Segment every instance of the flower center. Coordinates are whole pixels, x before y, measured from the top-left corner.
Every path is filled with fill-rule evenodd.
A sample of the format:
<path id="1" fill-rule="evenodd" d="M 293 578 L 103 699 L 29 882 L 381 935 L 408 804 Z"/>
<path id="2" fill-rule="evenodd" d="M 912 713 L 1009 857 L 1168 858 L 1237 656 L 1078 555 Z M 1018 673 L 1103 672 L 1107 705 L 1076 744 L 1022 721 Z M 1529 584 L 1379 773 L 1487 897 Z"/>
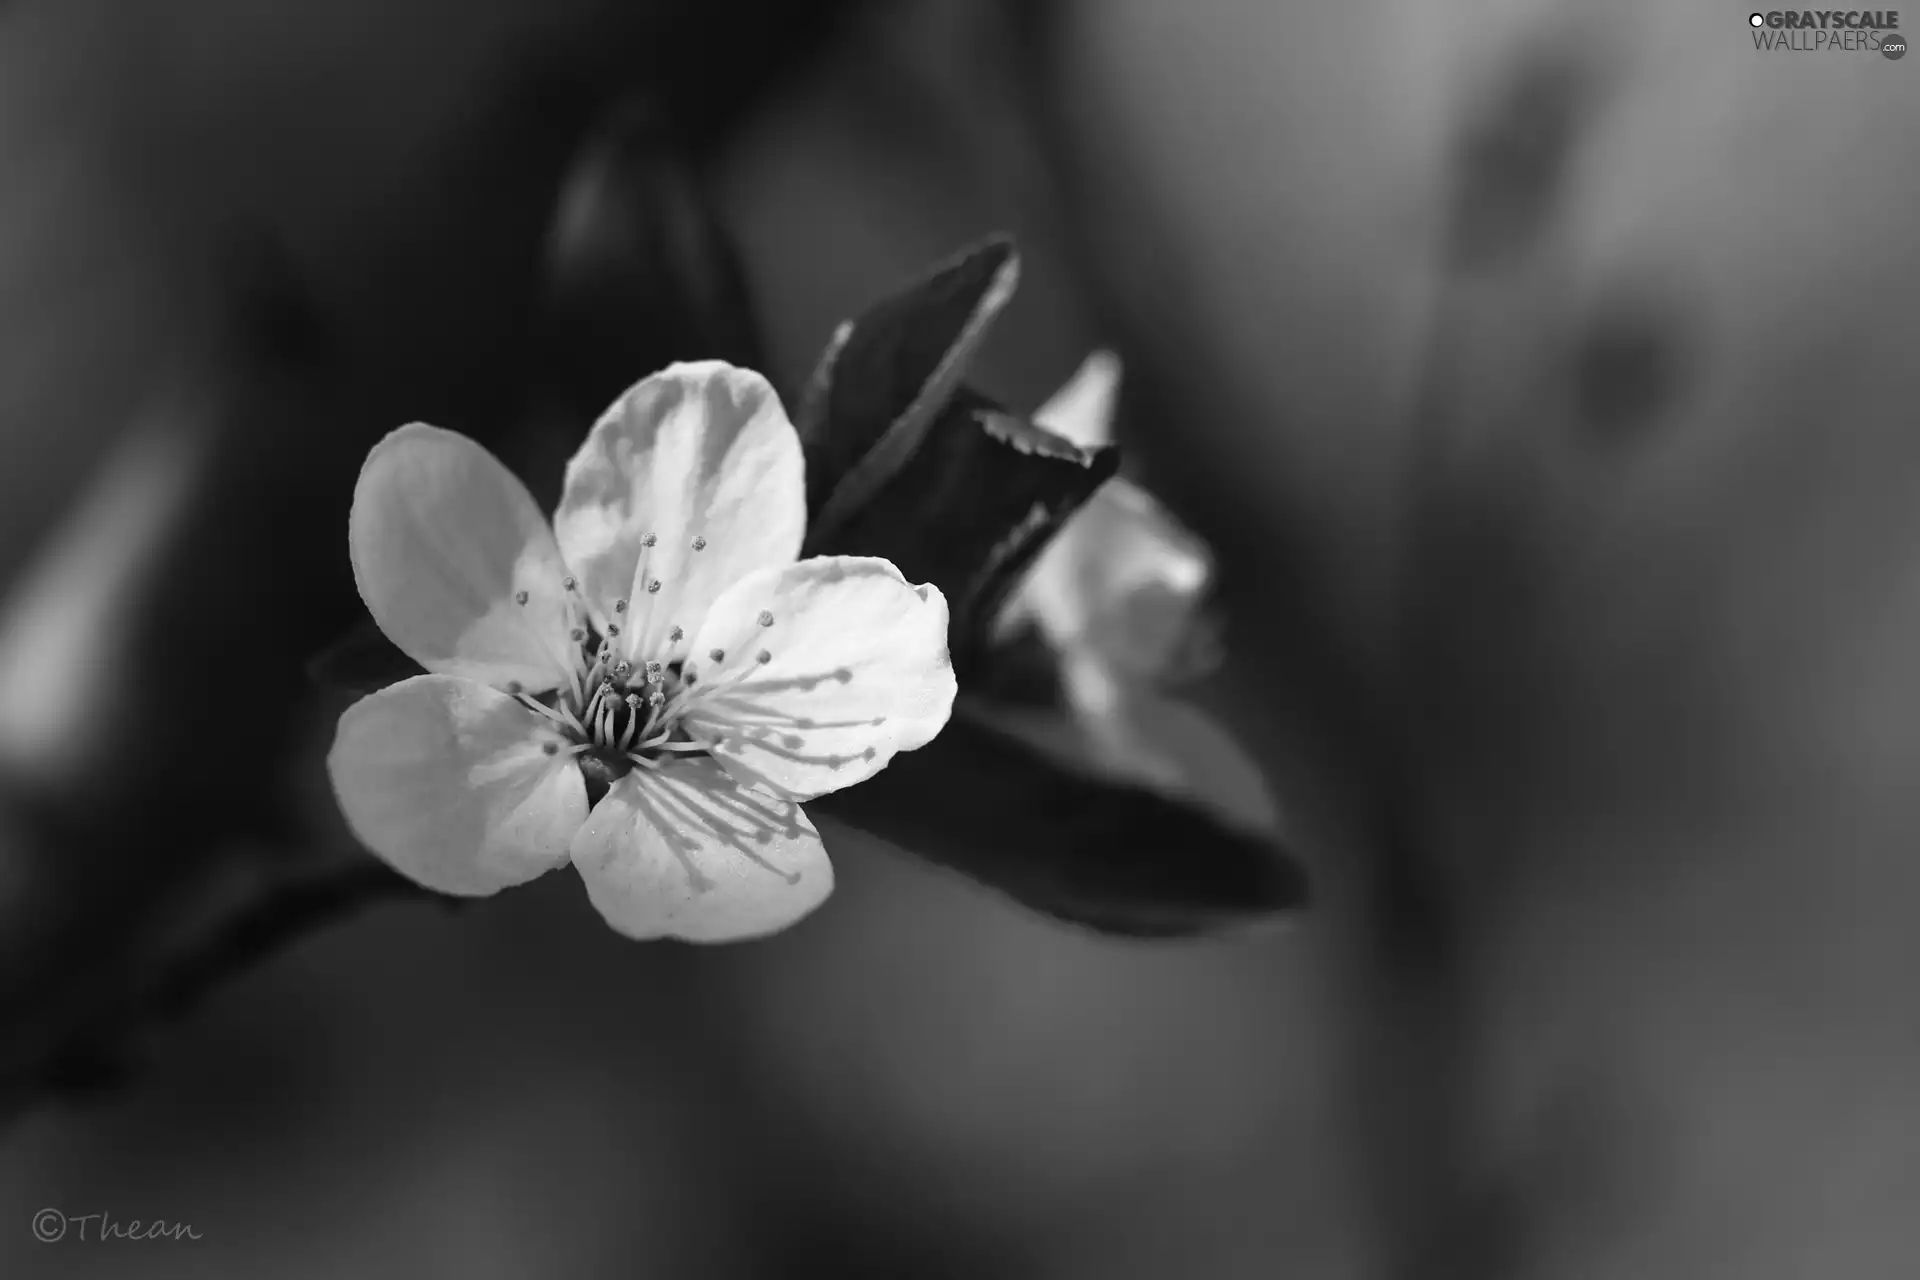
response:
<path id="1" fill-rule="evenodd" d="M 562 583 L 570 603 L 567 645 L 569 684 L 537 697 L 511 685 L 507 691 L 555 724 L 570 745 L 548 744 L 549 755 L 565 752 L 576 757 L 588 781 L 590 797 L 636 768 L 656 769 L 673 758 L 695 758 L 709 754 L 714 744 L 695 736 L 684 724 L 684 715 L 695 706 L 727 693 L 772 659 L 767 649 L 757 651 L 754 662 L 732 677 L 701 685 L 694 660 L 628 659 L 617 642 L 628 617 L 629 600 L 617 600 L 603 636 L 580 603 L 577 581 L 569 575 Z M 683 640 L 684 630 L 676 624 L 664 637 L 668 654 Z M 705 658 L 716 666 L 725 662 L 726 652 L 714 648 Z M 647 591 L 659 592 L 660 580 L 642 576 Z M 763 610 L 757 621 L 770 628 L 774 616 Z M 696 536 L 693 551 L 705 550 L 707 539 Z M 656 540 L 650 533 L 643 540 L 643 548 L 652 549 Z M 528 594 L 522 591 L 516 599 L 524 606 Z"/>
<path id="2" fill-rule="evenodd" d="M 636 663 L 621 657 L 612 640 L 584 622 L 572 630 L 569 642 L 578 649 L 570 683 L 538 699 L 515 690 L 517 696 L 556 723 L 570 743 L 566 750 L 575 755 L 590 777 L 610 782 L 636 768 L 656 767 L 665 758 L 706 754 L 709 744 L 694 739 L 681 724 L 696 683 L 683 679 L 682 664 L 653 660 Z"/>

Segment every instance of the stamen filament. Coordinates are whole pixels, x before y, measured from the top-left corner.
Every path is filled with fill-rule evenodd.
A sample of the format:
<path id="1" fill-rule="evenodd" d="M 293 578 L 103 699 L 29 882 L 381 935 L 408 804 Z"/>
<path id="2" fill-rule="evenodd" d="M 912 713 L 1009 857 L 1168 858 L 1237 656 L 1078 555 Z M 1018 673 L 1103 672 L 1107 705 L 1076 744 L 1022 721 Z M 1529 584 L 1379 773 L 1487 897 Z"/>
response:
<path id="1" fill-rule="evenodd" d="M 567 725 L 567 719 L 553 709 L 546 706 L 529 695 L 523 693 L 516 695 L 516 700 L 525 706 L 546 718 L 558 724 Z"/>
<path id="2" fill-rule="evenodd" d="M 666 714 L 681 715 L 699 699 L 722 697 L 740 687 L 752 678 L 763 663 L 758 662 L 744 668 L 732 677 L 718 684 L 694 686 L 684 685 L 669 705 Z"/>

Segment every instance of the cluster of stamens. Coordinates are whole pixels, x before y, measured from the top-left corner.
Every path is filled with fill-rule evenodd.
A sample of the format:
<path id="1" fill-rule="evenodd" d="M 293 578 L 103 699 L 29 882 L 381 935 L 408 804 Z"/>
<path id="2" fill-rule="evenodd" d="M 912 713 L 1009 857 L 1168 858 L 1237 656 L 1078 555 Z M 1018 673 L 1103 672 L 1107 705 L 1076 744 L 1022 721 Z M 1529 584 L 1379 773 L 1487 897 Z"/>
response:
<path id="1" fill-rule="evenodd" d="M 682 723 L 684 714 L 695 702 L 719 698 L 748 679 L 773 656 L 764 648 L 755 653 L 755 662 L 725 682 L 700 686 L 692 661 L 629 660 L 616 643 L 629 610 L 629 600 L 617 600 L 603 633 L 590 619 L 574 576 L 563 578 L 570 646 L 569 684 L 539 697 L 511 685 L 507 691 L 558 727 L 572 745 L 547 742 L 545 752 L 577 756 L 584 769 L 606 781 L 622 776 L 633 768 L 658 769 L 666 759 L 707 754 L 716 743 L 695 737 Z M 646 574 L 647 556 L 658 540 L 650 533 L 642 539 L 643 556 L 637 578 L 649 594 L 659 593 L 662 582 Z M 686 634 L 677 624 L 667 632 L 667 644 L 677 646 Z M 774 625 L 773 613 L 763 610 L 756 619 L 762 628 Z M 725 661 L 725 651 L 715 648 L 705 656 L 715 664 Z M 691 546 L 696 553 L 708 546 L 705 537 L 694 537 Z M 529 593 L 521 590 L 514 598 L 521 605 L 528 603 Z"/>

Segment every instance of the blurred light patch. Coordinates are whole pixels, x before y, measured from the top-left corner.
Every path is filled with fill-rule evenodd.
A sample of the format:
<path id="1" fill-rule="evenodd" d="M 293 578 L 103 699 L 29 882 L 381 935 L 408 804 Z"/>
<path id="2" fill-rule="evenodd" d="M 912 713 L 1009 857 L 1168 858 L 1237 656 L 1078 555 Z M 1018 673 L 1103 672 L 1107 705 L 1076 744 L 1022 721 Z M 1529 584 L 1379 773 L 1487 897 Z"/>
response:
<path id="1" fill-rule="evenodd" d="M 0 772 L 48 788 L 72 782 L 84 766 L 104 726 L 115 724 L 119 679 L 141 656 L 124 651 L 138 599 L 150 588 L 170 532 L 190 507 L 212 432 L 204 423 L 177 412 L 160 412 L 133 426 L 113 447 L 71 511 L 51 531 L 44 546 L 0 603 Z"/>

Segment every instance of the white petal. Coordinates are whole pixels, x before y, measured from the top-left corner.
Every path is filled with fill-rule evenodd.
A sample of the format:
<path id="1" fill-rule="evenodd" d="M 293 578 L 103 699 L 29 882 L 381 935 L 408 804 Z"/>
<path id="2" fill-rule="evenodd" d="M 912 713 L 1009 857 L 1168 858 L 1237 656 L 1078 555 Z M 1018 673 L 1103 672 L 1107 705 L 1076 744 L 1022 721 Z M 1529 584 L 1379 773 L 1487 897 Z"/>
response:
<path id="1" fill-rule="evenodd" d="M 1088 648 L 1128 675 L 1148 679 L 1167 674 L 1196 633 L 1197 614 L 1212 580 L 1212 559 L 1205 546 L 1143 489 L 1117 477 L 1100 488 L 1042 552 L 997 621 L 1002 631 L 1030 619 L 1056 648 Z"/>
<path id="2" fill-rule="evenodd" d="M 1196 641 L 1196 614 L 1212 578 L 1212 561 L 1204 545 L 1143 489 L 1118 477 L 1102 486 L 1046 546 L 996 622 L 1003 633 L 1031 621 L 1055 647 L 1090 648 L 1121 672 L 1149 679 L 1170 673 L 1185 648 Z M 1121 362 L 1111 352 L 1095 351 L 1065 385 L 1035 414 L 1035 422 L 1085 447 L 1110 443 L 1121 374 Z"/>
<path id="3" fill-rule="evenodd" d="M 566 861 L 571 839 L 587 815 L 584 779 L 569 756 L 546 754 L 546 745 L 564 745 L 543 719 L 519 702 L 487 686 L 456 677 L 427 675 L 411 678 L 359 700 L 342 715 L 327 763 L 333 786 L 350 827 L 360 841 L 410 879 L 441 892 L 479 897 L 531 879 Z"/>
<path id="4" fill-rule="evenodd" d="M 1113 420 L 1117 404 L 1122 368 L 1120 360 L 1114 353 L 1102 350 L 1091 353 L 1076 372 L 1032 417 L 1036 423 L 1084 448 L 1110 445 L 1113 441 Z"/>
<path id="5" fill-rule="evenodd" d="M 616 931 L 636 939 L 671 937 L 698 942 L 741 940 L 771 933 L 793 924 L 823 902 L 833 888 L 833 872 L 816 830 L 798 804 L 741 786 L 711 760 L 673 762 L 653 772 L 638 770 L 617 781 L 592 811 L 573 842 L 572 856 L 594 905 Z"/>
<path id="6" fill-rule="evenodd" d="M 350 518 L 350 546 L 357 587 L 377 623 L 393 643 L 430 671 L 461 676 L 503 689 L 515 681 L 533 693 L 556 687 L 566 679 L 564 567 L 550 529 L 522 482 L 484 448 L 460 434 L 414 423 L 392 432 L 370 452 L 356 486 Z"/>
<path id="7" fill-rule="evenodd" d="M 554 520 L 560 546 L 601 616 L 623 627 L 623 652 L 630 658 L 670 661 L 684 654 L 711 602 L 732 583 L 756 569 L 793 563 L 805 530 L 804 464 L 800 444 L 775 391 L 761 375 L 718 362 L 673 365 L 633 387 L 601 418 L 567 468 L 565 491 Z M 625 618 L 616 618 L 612 608 L 620 597 L 631 600 Z M 676 626 L 683 634 L 677 643 L 666 639 Z M 646 590 L 653 581 L 662 583 L 656 595 Z"/>
<path id="8" fill-rule="evenodd" d="M 957 686 L 947 650 L 948 609 L 942 594 L 930 585 L 913 586 L 885 559 L 819 556 L 781 570 L 765 570 L 735 585 L 713 605 L 688 664 L 706 690 L 690 707 L 683 722 L 696 737 L 712 743 L 715 757 L 738 778 L 763 782 L 781 793 L 803 799 L 859 782 L 883 768 L 896 752 L 922 747 L 946 724 Z"/>

